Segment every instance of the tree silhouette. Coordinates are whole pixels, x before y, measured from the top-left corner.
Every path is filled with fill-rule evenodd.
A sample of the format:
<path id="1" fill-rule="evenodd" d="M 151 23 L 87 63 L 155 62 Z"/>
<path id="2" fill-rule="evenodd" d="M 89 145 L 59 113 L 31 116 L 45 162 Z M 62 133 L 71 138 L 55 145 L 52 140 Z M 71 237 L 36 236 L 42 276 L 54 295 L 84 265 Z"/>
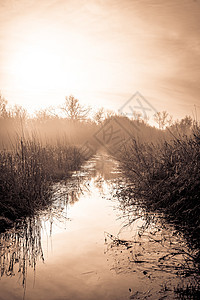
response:
<path id="1" fill-rule="evenodd" d="M 69 119 L 74 121 L 77 120 L 85 120 L 88 116 L 90 109 L 90 108 L 82 106 L 79 102 L 78 98 L 77 100 L 73 95 L 68 96 L 70 97 L 65 97 L 65 102 L 63 106 L 61 108 L 65 114 L 66 114 Z"/>
<path id="2" fill-rule="evenodd" d="M 169 112 L 165 111 L 161 111 L 163 112 L 158 112 L 154 115 L 154 119 L 157 124 L 158 124 L 160 130 L 161 129 L 165 129 L 166 127 L 171 125 L 172 123 L 172 116 L 167 113 Z"/>
<path id="3" fill-rule="evenodd" d="M 101 124 L 105 118 L 106 114 L 104 108 L 100 108 L 95 114 L 94 116 L 94 120 L 97 124 Z"/>

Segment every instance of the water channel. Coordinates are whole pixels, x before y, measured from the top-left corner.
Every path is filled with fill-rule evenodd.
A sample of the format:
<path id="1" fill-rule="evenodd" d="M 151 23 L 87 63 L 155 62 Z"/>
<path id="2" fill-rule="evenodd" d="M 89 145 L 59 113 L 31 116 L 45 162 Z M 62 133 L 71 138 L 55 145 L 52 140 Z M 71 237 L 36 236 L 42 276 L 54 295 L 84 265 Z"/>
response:
<path id="1" fill-rule="evenodd" d="M 178 285 L 185 284 L 194 279 L 187 275 L 187 270 L 191 270 L 193 266 L 190 252 L 183 237 L 174 229 L 172 225 L 165 222 L 161 215 L 148 213 L 139 204 L 131 205 L 127 207 L 123 204 L 123 196 L 127 186 L 127 182 L 119 171 L 117 162 L 107 155 L 102 153 L 95 156 L 82 167 L 80 171 L 74 173 L 69 180 L 56 183 L 53 187 L 53 196 L 54 200 L 52 206 L 33 217 L 18 221 L 14 228 L 8 230 L 0 235 L 1 274 L 0 285 L 0 300 L 17 299 L 81 300 L 100 299 L 118 300 L 133 299 L 177 299 L 174 290 Z"/>

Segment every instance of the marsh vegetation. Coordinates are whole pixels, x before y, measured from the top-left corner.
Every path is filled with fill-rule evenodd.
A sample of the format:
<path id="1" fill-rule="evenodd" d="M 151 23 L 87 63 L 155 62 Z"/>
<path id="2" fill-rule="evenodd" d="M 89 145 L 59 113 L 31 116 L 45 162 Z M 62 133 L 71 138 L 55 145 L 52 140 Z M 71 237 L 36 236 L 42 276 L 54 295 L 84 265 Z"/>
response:
<path id="1" fill-rule="evenodd" d="M 199 200 L 200 178 L 200 130 L 198 122 L 187 116 L 179 121 L 174 121 L 165 111 L 154 116 L 158 126 L 154 127 L 138 115 L 131 118 L 101 109 L 91 117 L 89 108 L 85 108 L 71 95 L 60 109 L 65 115 L 61 116 L 52 108 L 48 111 L 39 111 L 32 118 L 20 107 L 9 109 L 5 100 L 1 97 L 0 134 L 1 139 L 0 166 L 0 216 L 1 240 L 1 276 L 14 276 L 17 264 L 22 275 L 23 286 L 25 283 L 28 266 L 35 268 L 37 259 L 44 259 L 41 241 L 42 224 L 48 219 L 52 225 L 55 218 L 62 219 L 68 203 L 74 204 L 82 197 L 94 197 L 98 194 L 105 198 L 104 185 L 108 186 L 106 197 L 117 200 L 117 210 L 121 213 L 120 220 L 136 234 L 135 239 L 125 237 L 119 232 L 106 231 L 106 253 L 115 258 L 111 269 L 120 274 L 140 272 L 152 282 L 160 272 L 171 274 L 173 281 L 175 277 L 190 278 L 183 283 L 176 281 L 176 287 L 170 283 L 170 296 L 177 294 L 179 298 L 189 296 L 195 298 L 199 295 L 200 245 Z M 150 292 L 133 293 L 129 297 L 133 297 L 151 297 Z M 117 169 L 110 170 L 113 163 L 118 165 Z M 163 285 L 163 291 L 167 292 L 168 287 Z M 103 158 L 99 159 L 96 152 Z M 96 210 L 91 213 L 98 215 Z M 105 172 L 106 166 L 109 170 Z"/>
<path id="2" fill-rule="evenodd" d="M 200 210 L 199 201 L 200 179 L 200 130 L 198 126 L 193 127 L 191 135 L 173 136 L 173 139 L 162 142 L 154 143 L 146 143 L 133 139 L 120 150 L 119 159 L 123 172 L 130 180 L 132 186 L 127 193 L 127 205 L 137 200 L 144 205 L 151 211 L 159 211 L 165 214 L 168 219 L 174 222 L 184 232 L 185 236 L 189 238 L 192 245 L 196 245 L 199 249 L 200 233 L 200 224 L 199 216 Z"/>
<path id="3" fill-rule="evenodd" d="M 74 172 L 70 178 L 54 183 L 52 187 L 53 193 L 53 203 L 33 216 L 20 219 L 13 228 L 7 229 L 1 236 L 1 257 L 2 295 L 12 295 L 12 288 L 8 293 L 9 279 L 12 286 L 19 286 L 16 290 L 19 298 L 21 284 L 27 300 L 36 297 L 39 289 L 44 297 L 53 298 L 55 293 L 63 298 L 66 293 L 70 293 L 76 299 L 93 299 L 95 288 L 95 295 L 104 299 L 114 299 L 118 296 L 122 299 L 145 299 L 156 299 L 160 297 L 169 297 L 176 300 L 176 293 L 184 293 L 184 287 L 188 286 L 188 295 L 190 289 L 197 293 L 198 275 L 198 266 L 195 259 L 196 251 L 189 247 L 183 235 L 173 225 L 166 221 L 164 214 L 151 212 L 138 202 L 126 203 L 128 182 L 119 169 L 118 163 L 109 156 L 104 153 L 91 158 L 78 172 Z M 62 291 L 56 291 L 57 285 L 63 285 Z M 81 286 L 81 298 L 80 292 L 77 288 L 77 281 Z M 34 283 L 34 289 L 30 288 Z M 53 251 L 48 250 L 52 247 Z"/>

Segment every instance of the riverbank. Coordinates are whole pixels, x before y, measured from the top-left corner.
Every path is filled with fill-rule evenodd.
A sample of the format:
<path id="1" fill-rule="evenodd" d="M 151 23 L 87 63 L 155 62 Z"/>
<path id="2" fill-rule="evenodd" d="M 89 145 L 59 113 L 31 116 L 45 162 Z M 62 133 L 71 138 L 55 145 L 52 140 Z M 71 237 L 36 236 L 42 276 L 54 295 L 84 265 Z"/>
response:
<path id="1" fill-rule="evenodd" d="M 78 147 L 61 144 L 55 145 L 46 144 L 45 146 L 41 145 L 36 139 L 28 140 L 21 139 L 12 149 L 11 151 L 5 150 L 1 151 L 0 156 L 0 228 L 2 229 L 7 226 L 11 225 L 13 221 L 21 217 L 34 214 L 37 210 L 45 207 L 51 203 L 51 188 L 52 182 L 67 178 L 71 175 L 72 171 L 78 170 L 84 161 L 84 157 L 82 156 Z"/>
<path id="2" fill-rule="evenodd" d="M 200 221 L 199 217 L 200 213 L 199 197 L 200 183 L 200 127 L 195 127 L 191 136 L 185 136 L 175 137 L 174 135 L 172 140 L 153 144 L 147 143 L 141 143 L 133 139 L 127 144 L 121 150 L 117 157 L 120 162 L 122 171 L 129 179 L 132 184 L 133 188 L 130 188 L 125 201 L 127 205 L 132 205 L 135 201 L 139 201 L 150 211 L 159 211 L 165 214 L 166 219 L 176 225 L 178 229 L 182 231 L 191 247 L 200 248 Z M 199 264 L 200 260 L 200 253 L 196 258 Z"/>

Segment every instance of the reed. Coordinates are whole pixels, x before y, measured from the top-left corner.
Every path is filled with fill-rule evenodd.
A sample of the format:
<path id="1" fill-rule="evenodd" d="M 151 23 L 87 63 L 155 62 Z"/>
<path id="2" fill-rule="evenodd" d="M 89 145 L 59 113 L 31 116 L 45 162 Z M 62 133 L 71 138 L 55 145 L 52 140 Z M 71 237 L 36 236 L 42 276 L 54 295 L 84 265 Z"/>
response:
<path id="1" fill-rule="evenodd" d="M 41 145 L 36 138 L 27 140 L 21 139 L 10 151 L 4 150 L 0 152 L 0 228 L 9 225 L 14 220 L 22 216 L 31 215 L 37 210 L 48 205 L 51 201 L 51 190 L 52 182 L 69 177 L 73 171 L 78 169 L 84 161 L 84 156 L 83 158 L 78 147 L 66 145 L 59 143 L 56 145 Z"/>
<path id="2" fill-rule="evenodd" d="M 166 217 L 174 222 L 184 233 L 194 245 L 200 248 L 200 221 L 199 217 L 200 211 L 199 199 L 200 181 L 200 128 L 197 126 L 193 128 L 193 134 L 190 136 L 179 136 L 178 138 L 174 136 L 172 140 L 153 144 L 147 143 L 141 143 L 133 139 L 121 150 L 118 158 L 120 161 L 122 170 L 129 179 L 132 184 L 131 193 L 130 191 L 131 199 L 126 200 L 128 205 L 133 203 L 137 199 L 146 206 L 149 210 L 153 211 L 157 210 L 165 213 Z"/>

